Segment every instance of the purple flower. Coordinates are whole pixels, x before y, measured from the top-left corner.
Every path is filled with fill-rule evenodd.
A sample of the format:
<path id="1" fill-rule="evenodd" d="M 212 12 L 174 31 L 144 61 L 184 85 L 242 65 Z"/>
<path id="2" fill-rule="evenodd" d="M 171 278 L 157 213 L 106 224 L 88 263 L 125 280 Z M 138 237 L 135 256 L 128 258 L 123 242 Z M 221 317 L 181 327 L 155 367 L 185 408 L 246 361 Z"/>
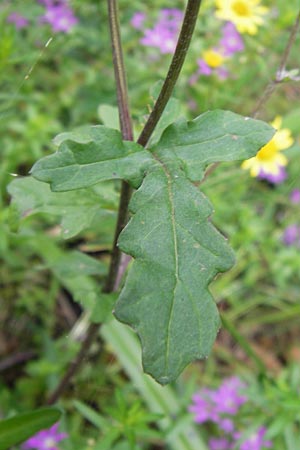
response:
<path id="1" fill-rule="evenodd" d="M 264 438 L 266 432 L 266 428 L 265 427 L 261 427 L 249 437 L 245 440 L 244 440 L 240 446 L 240 450 L 261 450 L 265 448 L 269 448 L 272 446 L 272 442 Z M 239 438 L 239 435 L 235 436 Z"/>
<path id="2" fill-rule="evenodd" d="M 143 12 L 136 12 L 131 19 L 131 21 L 130 22 L 133 27 L 133 28 L 138 29 L 142 29 L 146 16 Z"/>
<path id="3" fill-rule="evenodd" d="M 300 190 L 298 189 L 294 189 L 290 194 L 290 199 L 291 203 L 295 204 L 299 204 L 300 202 Z"/>
<path id="4" fill-rule="evenodd" d="M 144 32 L 144 37 L 140 41 L 142 45 L 147 46 L 159 48 L 162 54 L 173 53 L 176 47 L 177 37 L 158 25 L 157 25 L 152 29 L 146 29 Z"/>
<path id="5" fill-rule="evenodd" d="M 199 393 L 194 395 L 192 399 L 194 404 L 189 407 L 189 411 L 195 414 L 194 419 L 196 423 L 203 423 L 207 421 L 211 421 L 217 423 L 219 419 L 219 416 L 216 410 L 216 407 L 214 399 L 214 391 L 209 389 L 203 388 Z"/>
<path id="6" fill-rule="evenodd" d="M 28 19 L 21 15 L 16 12 L 12 12 L 7 18 L 7 22 L 12 23 L 14 24 L 17 29 L 21 29 L 26 27 L 27 26 L 29 22 Z"/>
<path id="7" fill-rule="evenodd" d="M 227 450 L 232 449 L 232 445 L 231 444 L 227 439 L 223 437 L 224 438 L 213 438 L 209 439 L 209 442 L 208 442 L 210 450 Z"/>
<path id="8" fill-rule="evenodd" d="M 32 449 L 39 450 L 59 450 L 56 444 L 67 437 L 67 433 L 58 433 L 58 424 L 55 424 L 50 428 L 46 430 L 42 430 L 26 441 L 22 446 L 23 450 L 28 450 Z"/>
<path id="9" fill-rule="evenodd" d="M 237 30 L 234 24 L 230 22 L 227 22 L 223 28 L 222 33 L 223 35 L 220 41 L 220 44 L 223 49 L 224 55 L 227 56 L 232 56 L 234 53 L 239 52 L 244 50 L 244 45 L 243 40 L 241 36 Z"/>
<path id="10" fill-rule="evenodd" d="M 268 173 L 261 169 L 258 175 L 259 180 L 260 179 L 264 179 L 268 181 L 273 184 L 279 184 L 283 182 L 287 177 L 287 174 L 284 166 L 279 166 L 278 169 L 279 169 L 277 174 Z"/>
<path id="11" fill-rule="evenodd" d="M 217 389 L 213 395 L 213 398 L 216 405 L 216 409 L 219 414 L 222 413 L 226 414 L 235 415 L 238 411 L 241 405 L 242 405 L 247 401 L 247 397 L 239 393 L 245 386 L 243 382 L 237 377 L 230 377 L 232 378 L 225 379 L 218 389 Z"/>
<path id="12" fill-rule="evenodd" d="M 288 226 L 287 226 L 283 233 L 282 240 L 285 245 L 290 246 L 294 244 L 295 244 L 300 247 L 300 227 L 296 224 L 292 224 Z"/>
<path id="13" fill-rule="evenodd" d="M 176 46 L 180 23 L 183 16 L 181 11 L 176 9 L 161 9 L 158 20 L 153 28 L 149 28 L 144 31 L 144 35 L 140 41 L 142 45 L 146 46 L 155 47 L 159 49 L 162 54 L 173 53 Z"/>
<path id="14" fill-rule="evenodd" d="M 72 9 L 68 6 L 66 2 L 57 3 L 44 0 L 44 4 L 46 5 L 46 13 L 41 17 L 41 21 L 49 23 L 51 25 L 53 32 L 63 32 L 67 33 L 78 23 L 78 19 L 75 16 Z"/>
<path id="15" fill-rule="evenodd" d="M 189 407 L 189 411 L 195 414 L 194 419 L 196 423 L 203 423 L 209 421 L 211 421 L 218 424 L 219 428 L 227 433 L 232 433 L 234 430 L 234 425 L 232 420 L 227 415 L 235 415 L 238 411 L 241 405 L 242 405 L 247 401 L 247 397 L 241 394 L 240 392 L 245 386 L 243 382 L 237 377 L 232 377 L 224 380 L 223 382 L 217 390 L 203 389 L 198 393 L 193 396 L 193 404 Z"/>

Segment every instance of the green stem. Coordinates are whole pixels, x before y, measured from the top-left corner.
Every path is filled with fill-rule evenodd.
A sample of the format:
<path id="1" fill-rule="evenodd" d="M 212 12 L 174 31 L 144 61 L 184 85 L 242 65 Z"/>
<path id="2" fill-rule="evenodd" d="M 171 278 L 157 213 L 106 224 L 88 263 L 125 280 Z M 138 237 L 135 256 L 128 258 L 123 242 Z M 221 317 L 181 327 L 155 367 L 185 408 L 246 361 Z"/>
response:
<path id="1" fill-rule="evenodd" d="M 145 146 L 149 140 L 170 98 L 182 68 L 191 40 L 194 30 L 199 10 L 201 4 L 201 0 L 189 0 L 187 5 L 183 22 L 175 52 L 173 57 L 165 80 L 160 93 L 152 111 L 138 139 L 138 143 L 143 146 Z"/>
<path id="2" fill-rule="evenodd" d="M 117 95 L 121 133 L 124 140 L 133 140 L 133 132 L 129 109 L 127 87 L 120 33 L 120 26 L 118 18 L 117 0 L 108 0 L 108 7 L 112 49 L 114 70 L 116 82 Z M 117 288 L 116 281 L 117 280 L 121 254 L 117 245 L 118 236 L 126 224 L 128 213 L 128 206 L 131 195 L 131 188 L 126 182 L 122 182 L 121 192 L 117 222 L 116 226 L 109 270 L 107 278 L 103 290 L 106 294 L 113 291 Z M 71 379 L 78 370 L 82 363 L 92 343 L 97 335 L 100 326 L 99 324 L 91 323 L 88 328 L 80 349 L 74 360 L 72 361 L 65 374 L 55 389 L 48 398 L 47 404 L 54 404 L 60 397 L 68 385 Z"/>
<path id="3" fill-rule="evenodd" d="M 145 146 L 152 134 L 172 93 L 185 59 L 188 50 L 195 26 L 199 9 L 201 4 L 201 0 L 189 0 L 187 6 L 181 30 L 174 55 L 164 84 L 157 100 L 145 126 L 138 140 L 139 144 Z M 118 16 L 117 0 L 108 0 L 109 21 L 113 56 L 113 60 L 116 83 L 120 124 L 123 140 L 133 140 L 133 133 L 129 109 L 126 79 L 120 33 L 120 27 Z M 120 252 L 117 246 L 118 237 L 126 223 L 128 212 L 128 206 L 131 195 L 131 188 L 126 182 L 122 183 L 120 202 L 109 271 L 108 276 L 103 291 L 109 293 L 117 289 L 117 283 L 120 264 Z M 57 401 L 82 363 L 99 329 L 99 325 L 91 323 L 84 338 L 80 351 L 70 365 L 65 375 L 48 399 L 47 404 L 52 404 Z"/>

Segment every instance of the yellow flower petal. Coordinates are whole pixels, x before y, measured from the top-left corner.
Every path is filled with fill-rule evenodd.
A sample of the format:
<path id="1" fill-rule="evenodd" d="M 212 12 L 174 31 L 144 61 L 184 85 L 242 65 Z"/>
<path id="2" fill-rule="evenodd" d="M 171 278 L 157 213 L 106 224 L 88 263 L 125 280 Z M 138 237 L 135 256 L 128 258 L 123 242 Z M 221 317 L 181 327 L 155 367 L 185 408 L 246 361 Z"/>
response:
<path id="1" fill-rule="evenodd" d="M 273 138 L 276 146 L 279 150 L 283 150 L 290 147 L 293 144 L 294 140 L 291 135 L 291 133 L 289 129 L 282 129 L 277 131 Z"/>
<path id="2" fill-rule="evenodd" d="M 239 32 L 243 33 L 256 34 L 257 32 L 257 25 L 263 24 L 264 20 L 263 16 L 268 12 L 268 8 L 260 5 L 260 0 L 216 0 L 216 8 L 217 6 L 216 16 L 221 19 L 230 21 L 235 24 Z"/>

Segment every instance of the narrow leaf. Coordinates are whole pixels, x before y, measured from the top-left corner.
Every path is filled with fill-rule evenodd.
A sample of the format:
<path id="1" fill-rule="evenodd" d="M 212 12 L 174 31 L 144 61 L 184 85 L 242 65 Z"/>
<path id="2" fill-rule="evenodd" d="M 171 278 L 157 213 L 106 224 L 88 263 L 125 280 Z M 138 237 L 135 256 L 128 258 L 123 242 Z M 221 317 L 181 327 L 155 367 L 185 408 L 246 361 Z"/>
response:
<path id="1" fill-rule="evenodd" d="M 41 430 L 49 428 L 58 421 L 61 415 L 61 411 L 57 408 L 51 407 L 47 408 L 39 409 L 33 412 L 23 414 L 4 420 L 0 422 L 0 450 L 5 450 L 26 440 Z"/>
<path id="2" fill-rule="evenodd" d="M 135 187 L 139 186 L 144 176 L 144 172 L 148 166 L 152 164 L 152 158 L 149 152 L 145 150 L 139 145 L 135 143 L 127 141 L 122 141 L 120 132 L 103 126 L 93 126 L 88 131 L 85 127 L 82 139 L 80 137 L 80 133 L 76 132 L 75 136 L 75 140 L 64 140 L 68 136 L 64 136 L 57 152 L 38 161 L 31 170 L 32 175 L 38 180 L 50 183 L 52 191 L 66 191 L 91 186 L 101 181 L 113 179 L 123 179 L 129 182 Z M 74 135 L 70 133 L 69 138 L 74 139 Z"/>

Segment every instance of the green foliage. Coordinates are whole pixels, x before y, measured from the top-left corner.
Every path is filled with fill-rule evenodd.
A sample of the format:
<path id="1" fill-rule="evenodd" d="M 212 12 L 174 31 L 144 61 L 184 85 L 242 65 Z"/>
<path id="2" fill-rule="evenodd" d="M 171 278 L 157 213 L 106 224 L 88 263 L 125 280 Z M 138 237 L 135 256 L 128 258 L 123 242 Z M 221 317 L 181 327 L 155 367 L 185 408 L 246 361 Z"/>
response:
<path id="1" fill-rule="evenodd" d="M 74 405 L 84 418 L 94 425 L 100 432 L 100 437 L 97 441 L 97 450 L 113 449 L 115 444 L 123 439 L 128 443 L 130 449 L 140 448 L 137 442 L 158 441 L 161 437 L 159 432 L 151 428 L 151 425 L 161 417 L 157 414 L 153 414 L 146 411 L 142 406 L 140 401 L 136 400 L 133 404 L 129 406 L 125 398 L 125 394 L 120 390 L 116 390 L 114 400 L 111 405 L 106 407 L 102 414 L 95 411 L 87 405 L 79 401 L 75 401 Z"/>
<path id="2" fill-rule="evenodd" d="M 0 450 L 6 450 L 12 446 L 21 443 L 42 429 L 48 428 L 58 421 L 61 415 L 61 411 L 58 408 L 53 407 L 49 408 L 38 409 L 33 412 L 21 414 L 1 421 L 0 424 Z"/>
<path id="3" fill-rule="evenodd" d="M 181 120 L 167 127 L 158 143 L 152 148 L 146 150 L 134 143 L 122 142 L 120 132 L 102 126 L 86 128 L 81 132 L 65 134 L 57 153 L 42 159 L 33 166 L 31 173 L 37 179 L 48 182 L 54 191 L 75 189 L 90 186 L 99 181 L 122 178 L 136 186 L 141 185 L 141 175 L 146 173 L 143 183 L 133 197 L 130 207 L 134 216 L 119 238 L 119 246 L 124 252 L 133 256 L 135 260 L 115 309 L 116 317 L 136 329 L 142 341 L 144 369 L 162 384 L 173 381 L 190 361 L 207 357 L 220 325 L 217 310 L 207 287 L 218 272 L 229 270 L 234 261 L 231 251 L 223 237 L 214 228 L 208 220 L 213 211 L 210 204 L 190 182 L 202 180 L 206 166 L 213 162 L 249 158 L 270 140 L 274 132 L 267 124 L 224 111 L 207 112 L 190 122 Z"/>
<path id="4" fill-rule="evenodd" d="M 8 188 L 8 191 L 12 198 L 12 202 L 19 214 L 23 219 L 38 213 L 45 213 L 53 216 L 57 215 L 61 217 L 62 238 L 70 239 L 89 227 L 95 219 L 104 221 L 108 218 L 114 218 L 117 207 L 117 194 L 113 185 L 99 185 L 95 186 L 75 192 L 53 193 L 48 185 L 40 182 L 30 177 L 19 178 L 11 182 Z"/>
<path id="5" fill-rule="evenodd" d="M 74 134 L 70 133 L 64 137 L 64 141 L 60 146 L 58 152 L 39 161 L 34 165 L 31 171 L 32 175 L 39 180 L 49 182 L 53 191 L 66 191 L 91 186 L 103 180 L 116 179 L 123 179 L 131 182 L 133 186 L 138 186 L 142 180 L 143 172 L 149 163 L 149 155 L 137 144 L 130 142 L 122 141 L 120 133 L 116 130 L 110 129 L 103 126 L 95 126 L 90 128 L 81 136 L 79 131 Z"/>

